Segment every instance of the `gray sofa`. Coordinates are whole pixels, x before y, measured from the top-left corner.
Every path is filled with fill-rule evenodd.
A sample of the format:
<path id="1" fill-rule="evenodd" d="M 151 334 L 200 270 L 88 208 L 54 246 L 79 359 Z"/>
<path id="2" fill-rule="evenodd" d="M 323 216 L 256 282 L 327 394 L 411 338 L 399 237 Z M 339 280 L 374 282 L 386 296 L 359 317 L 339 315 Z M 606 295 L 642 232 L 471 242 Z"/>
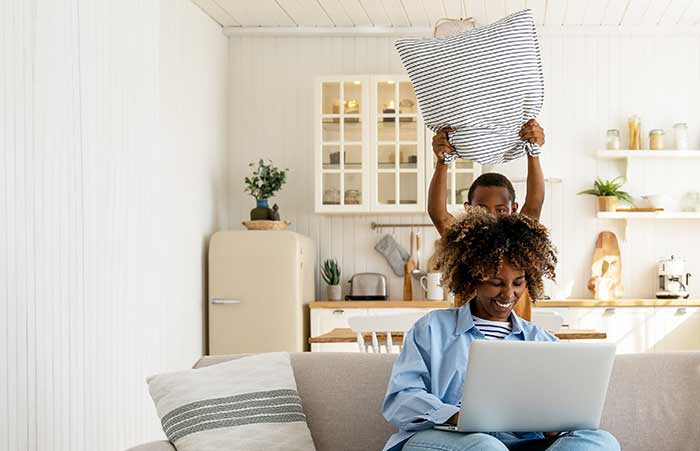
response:
<path id="1" fill-rule="evenodd" d="M 646 451 L 700 450 L 700 352 L 623 354 L 616 359 L 602 420 L 602 428 L 614 434 L 621 444 L 623 450 Z M 293 353 L 291 359 L 299 391 L 314 441 L 319 451 L 343 450 L 380 450 L 394 429 L 381 416 L 381 406 L 391 368 L 395 355 L 348 353 Z M 166 440 L 137 446 L 128 451 L 174 451 L 174 447 Z M 194 367 L 201 367 L 215 364 L 240 356 L 208 356 L 202 358 Z"/>

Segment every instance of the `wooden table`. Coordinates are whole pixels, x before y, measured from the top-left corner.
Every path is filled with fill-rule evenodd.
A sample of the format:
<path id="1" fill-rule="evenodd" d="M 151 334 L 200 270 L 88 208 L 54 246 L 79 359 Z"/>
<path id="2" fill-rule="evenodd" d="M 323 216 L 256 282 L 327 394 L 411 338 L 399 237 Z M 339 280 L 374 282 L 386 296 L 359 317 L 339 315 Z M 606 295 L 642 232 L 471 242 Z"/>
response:
<path id="1" fill-rule="evenodd" d="M 316 337 L 309 337 L 308 343 L 353 343 L 357 341 L 357 335 L 349 328 L 335 328 L 329 332 Z M 577 330 L 564 328 L 554 333 L 554 335 L 563 340 L 605 339 L 607 338 L 606 333 L 592 330 Z M 399 332 L 392 332 L 392 341 L 397 345 L 401 343 L 403 334 Z M 385 341 L 386 333 L 376 333 L 381 343 Z M 371 342 L 371 332 L 363 334 L 368 342 Z"/>

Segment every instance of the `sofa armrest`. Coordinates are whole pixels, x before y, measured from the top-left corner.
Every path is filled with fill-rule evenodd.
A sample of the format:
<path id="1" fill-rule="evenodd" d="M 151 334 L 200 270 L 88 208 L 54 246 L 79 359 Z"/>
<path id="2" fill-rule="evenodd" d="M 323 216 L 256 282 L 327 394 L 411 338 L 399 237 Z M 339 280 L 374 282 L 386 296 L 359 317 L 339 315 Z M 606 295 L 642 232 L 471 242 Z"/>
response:
<path id="1" fill-rule="evenodd" d="M 127 450 L 128 451 L 176 451 L 176 449 L 170 442 L 166 440 L 151 442 L 134 447 Z"/>

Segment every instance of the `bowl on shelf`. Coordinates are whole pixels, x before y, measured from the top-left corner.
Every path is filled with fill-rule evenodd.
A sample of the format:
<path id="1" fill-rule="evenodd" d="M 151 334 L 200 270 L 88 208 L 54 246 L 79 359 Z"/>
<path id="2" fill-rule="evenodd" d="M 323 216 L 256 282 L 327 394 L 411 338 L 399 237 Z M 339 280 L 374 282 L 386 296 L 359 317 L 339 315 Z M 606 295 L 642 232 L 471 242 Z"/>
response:
<path id="1" fill-rule="evenodd" d="M 653 208 L 662 209 L 666 211 L 673 210 L 673 206 L 674 202 L 673 198 L 667 195 L 663 194 L 654 194 L 650 195 L 646 195 L 641 197 Z"/>

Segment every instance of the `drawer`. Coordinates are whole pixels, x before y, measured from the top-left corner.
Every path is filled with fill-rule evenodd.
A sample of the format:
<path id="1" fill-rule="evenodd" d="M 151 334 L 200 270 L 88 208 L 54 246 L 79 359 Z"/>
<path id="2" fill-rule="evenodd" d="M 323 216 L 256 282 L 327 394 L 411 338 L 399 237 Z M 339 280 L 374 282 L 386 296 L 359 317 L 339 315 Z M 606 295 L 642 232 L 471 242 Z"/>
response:
<path id="1" fill-rule="evenodd" d="M 339 308 L 335 309 L 327 308 L 311 309 L 310 317 L 311 327 L 311 336 L 317 336 L 328 332 L 336 328 L 349 328 L 348 318 L 355 316 L 365 316 L 369 315 L 368 309 L 364 308 Z"/>

